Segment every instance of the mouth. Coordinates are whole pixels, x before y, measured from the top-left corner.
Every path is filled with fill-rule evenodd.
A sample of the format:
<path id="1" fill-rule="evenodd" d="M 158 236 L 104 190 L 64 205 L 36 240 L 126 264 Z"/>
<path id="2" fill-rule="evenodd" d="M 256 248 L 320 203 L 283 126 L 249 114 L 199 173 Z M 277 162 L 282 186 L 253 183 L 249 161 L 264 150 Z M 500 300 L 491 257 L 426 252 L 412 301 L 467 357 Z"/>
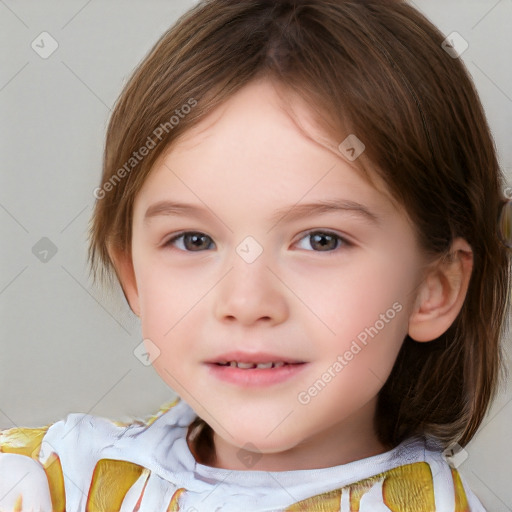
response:
<path id="1" fill-rule="evenodd" d="M 268 386 L 284 382 L 301 374 L 307 365 L 306 361 L 295 359 L 282 355 L 267 353 L 251 353 L 238 351 L 223 354 L 204 362 L 209 367 L 211 375 L 218 379 L 238 386 L 247 387 Z"/>
<path id="2" fill-rule="evenodd" d="M 213 363 L 219 366 L 227 366 L 235 368 L 244 369 L 262 369 L 279 368 L 285 366 L 305 364 L 304 362 L 297 362 L 273 361 L 257 363 L 253 362 L 227 361 L 229 362 L 219 362 Z"/>
<path id="3" fill-rule="evenodd" d="M 280 368 L 285 366 L 303 364 L 305 361 L 288 357 L 288 356 L 267 352 L 252 352 L 232 351 L 232 352 L 221 354 L 205 362 L 219 366 L 243 369 L 263 369 Z"/>

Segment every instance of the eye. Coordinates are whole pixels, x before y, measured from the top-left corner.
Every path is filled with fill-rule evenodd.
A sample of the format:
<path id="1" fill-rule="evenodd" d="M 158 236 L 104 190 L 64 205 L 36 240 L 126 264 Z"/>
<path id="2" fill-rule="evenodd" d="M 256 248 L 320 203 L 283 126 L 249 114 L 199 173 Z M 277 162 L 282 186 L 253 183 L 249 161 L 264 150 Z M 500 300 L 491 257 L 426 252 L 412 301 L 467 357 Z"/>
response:
<path id="1" fill-rule="evenodd" d="M 184 232 L 177 235 L 167 241 L 164 245 L 164 247 L 172 246 L 177 245 L 179 249 L 184 251 L 191 252 L 198 252 L 205 248 L 208 248 L 210 244 L 205 243 L 205 241 L 212 240 L 209 236 L 203 233 L 199 232 Z M 178 244 L 175 243 L 181 240 L 182 241 Z"/>
<path id="2" fill-rule="evenodd" d="M 190 231 L 188 232 L 183 232 L 173 237 L 166 242 L 163 247 L 169 247 L 174 246 L 183 251 L 188 252 L 198 252 L 210 248 L 214 241 L 207 235 L 203 233 Z M 344 238 L 334 233 L 326 231 L 317 231 L 308 232 L 301 240 L 309 240 L 309 245 L 314 252 L 333 252 L 341 246 L 351 247 L 352 243 L 349 242 Z"/>
<path id="3" fill-rule="evenodd" d="M 334 233 L 326 231 L 314 231 L 309 233 L 300 240 L 308 240 L 310 247 L 312 247 L 314 252 L 333 252 L 341 246 L 349 247 L 353 245 L 342 237 Z"/>

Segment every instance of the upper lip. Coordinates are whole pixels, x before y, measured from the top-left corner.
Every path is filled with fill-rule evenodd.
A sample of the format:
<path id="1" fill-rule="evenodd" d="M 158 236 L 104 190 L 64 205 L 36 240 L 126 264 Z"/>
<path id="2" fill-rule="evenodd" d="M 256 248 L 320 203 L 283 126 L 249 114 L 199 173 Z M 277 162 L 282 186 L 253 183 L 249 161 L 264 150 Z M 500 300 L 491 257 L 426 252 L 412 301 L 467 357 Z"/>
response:
<path id="1" fill-rule="evenodd" d="M 239 351 L 235 351 L 219 355 L 205 362 L 208 363 L 226 363 L 232 361 L 244 363 L 256 363 L 254 364 L 270 362 L 283 362 L 291 364 L 298 363 L 303 363 L 304 361 L 286 356 L 263 352 L 252 353 Z"/>

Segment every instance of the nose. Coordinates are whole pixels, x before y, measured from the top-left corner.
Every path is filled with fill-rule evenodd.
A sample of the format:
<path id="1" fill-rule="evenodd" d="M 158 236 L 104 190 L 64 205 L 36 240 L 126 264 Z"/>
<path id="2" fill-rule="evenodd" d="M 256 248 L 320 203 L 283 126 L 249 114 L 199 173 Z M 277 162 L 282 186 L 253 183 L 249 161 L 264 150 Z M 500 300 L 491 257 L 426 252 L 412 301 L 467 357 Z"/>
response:
<path id="1" fill-rule="evenodd" d="M 236 254 L 228 273 L 217 286 L 217 294 L 215 298 L 215 317 L 222 322 L 238 323 L 248 326 L 263 322 L 269 325 L 276 325 L 285 321 L 289 314 L 288 303 L 285 292 L 287 287 L 275 276 L 276 272 L 267 266 L 267 260 L 262 256 L 249 264 Z"/>

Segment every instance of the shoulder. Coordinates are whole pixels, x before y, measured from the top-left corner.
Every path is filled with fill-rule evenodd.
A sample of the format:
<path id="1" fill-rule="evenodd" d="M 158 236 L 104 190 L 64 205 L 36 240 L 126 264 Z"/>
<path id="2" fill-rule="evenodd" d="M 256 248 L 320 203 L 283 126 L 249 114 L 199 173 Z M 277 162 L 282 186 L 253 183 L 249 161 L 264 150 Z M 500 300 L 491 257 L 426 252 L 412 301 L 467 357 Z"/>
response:
<path id="1" fill-rule="evenodd" d="M 0 431 L 0 510 L 32 510 L 53 511 L 48 476 L 44 467 L 37 460 L 42 440 L 47 431 L 48 427 L 36 428 L 23 428 L 19 427 Z"/>
<path id="2" fill-rule="evenodd" d="M 146 430 L 160 417 L 176 405 L 179 400 L 162 405 L 156 413 L 143 418 L 136 418 L 126 421 L 118 421 L 83 413 L 71 413 L 61 420 L 41 428 L 17 427 L 0 431 L 0 510 L 34 510 L 62 512 L 71 504 L 74 492 L 66 477 L 74 478 L 77 485 L 83 479 L 83 488 L 87 490 L 92 478 L 96 482 L 117 474 L 123 482 L 136 481 L 145 469 L 137 464 L 121 460 L 101 460 L 105 450 L 126 438 Z"/>
<path id="3" fill-rule="evenodd" d="M 441 445 L 434 440 L 421 437 L 414 437 L 406 440 L 390 451 L 374 457 L 357 461 L 353 467 L 353 473 L 360 468 L 371 474 L 335 491 L 339 494 L 330 493 L 337 500 L 348 499 L 351 509 L 366 512 L 388 511 L 403 512 L 413 510 L 417 512 L 427 512 L 435 510 L 441 510 L 449 512 L 486 512 L 482 505 L 471 491 L 457 469 L 450 465 L 451 461 L 443 455 Z M 311 508 L 321 496 L 316 496 L 300 504 Z"/>
<path id="4" fill-rule="evenodd" d="M 0 510 L 40 510 L 44 512 L 53 510 L 49 487 L 47 477 L 43 467 L 38 462 L 27 456 L 10 453 L 0 453 Z"/>
<path id="5" fill-rule="evenodd" d="M 416 501 L 417 510 L 449 510 L 455 512 L 485 512 L 484 508 L 473 493 L 459 471 L 460 459 L 455 459 L 452 451 L 444 450 L 440 441 L 431 437 L 415 437 L 405 444 L 404 459 L 402 463 L 385 474 L 384 486 L 388 499 L 397 504 L 401 500 L 400 494 L 405 491 L 409 495 L 408 499 L 412 502 Z"/>
<path id="6" fill-rule="evenodd" d="M 337 489 L 320 495 L 313 496 L 296 504 L 298 510 L 313 510 L 320 503 L 347 503 L 347 509 L 368 512 L 392 511 L 397 512 L 430 512 L 434 510 L 440 510 L 448 512 L 487 512 L 470 490 L 456 468 L 451 466 L 444 456 L 440 448 L 425 438 L 415 437 L 406 440 L 398 446 L 388 452 L 348 464 L 352 475 L 360 471 L 369 475 Z"/>
<path id="7" fill-rule="evenodd" d="M 71 468 L 73 464 L 71 460 L 80 460 L 80 465 L 87 464 L 89 460 L 97 460 L 107 454 L 115 458 L 117 449 L 126 454 L 128 449 L 136 444 L 141 437 L 147 438 L 156 434 L 159 429 L 155 424 L 159 418 L 172 409 L 181 409 L 175 406 L 181 401 L 177 399 L 172 402 L 165 404 L 155 413 L 143 418 L 131 418 L 127 421 L 120 421 L 84 413 L 71 413 L 61 420 L 49 426 L 41 441 L 40 461 L 44 463 L 53 454 L 59 455 L 62 460 L 67 459 L 67 466 Z"/>

